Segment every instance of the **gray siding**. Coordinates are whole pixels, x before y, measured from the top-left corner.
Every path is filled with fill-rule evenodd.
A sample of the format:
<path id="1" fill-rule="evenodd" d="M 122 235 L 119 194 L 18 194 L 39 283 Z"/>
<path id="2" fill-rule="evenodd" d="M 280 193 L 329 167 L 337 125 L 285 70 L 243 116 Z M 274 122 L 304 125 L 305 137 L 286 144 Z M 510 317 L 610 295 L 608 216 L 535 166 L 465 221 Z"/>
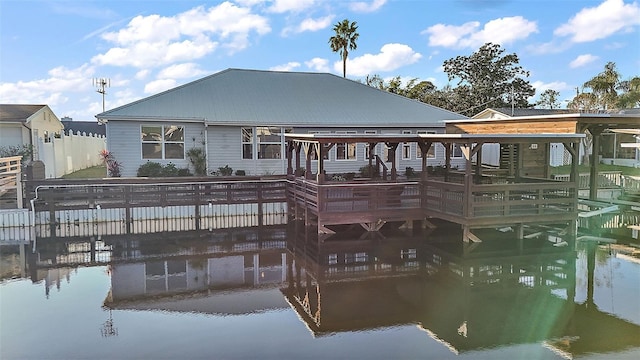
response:
<path id="1" fill-rule="evenodd" d="M 142 159 L 141 132 L 141 125 L 179 125 L 185 127 L 185 153 L 189 148 L 203 146 L 204 136 L 204 128 L 203 124 L 195 123 L 149 122 L 127 121 L 108 121 L 107 128 L 108 150 L 112 153 L 115 159 L 122 165 L 121 172 L 123 177 L 135 177 L 139 167 L 149 161 L 157 162 L 163 165 L 173 163 L 179 168 L 189 167 L 193 170 L 188 159 L 186 157 L 182 160 L 174 159 L 169 160 L 157 159 L 150 160 Z"/>
<path id="2" fill-rule="evenodd" d="M 229 126 L 210 126 L 205 130 L 204 125 L 197 123 L 181 123 L 185 128 L 185 151 L 195 147 L 202 147 L 205 140 L 205 132 L 207 136 L 206 142 L 208 146 L 207 157 L 207 165 L 209 175 L 221 167 L 229 166 L 235 171 L 244 170 L 247 175 L 285 174 L 287 165 L 283 142 L 281 159 L 242 159 L 241 127 Z M 122 176 L 136 176 L 138 167 L 149 161 L 154 161 L 165 165 L 172 162 L 179 168 L 188 167 L 193 170 L 188 159 L 180 160 L 151 160 L 142 159 L 141 149 L 140 130 L 140 125 L 167 125 L 180 123 L 160 122 L 117 121 L 111 120 L 108 124 L 107 129 L 108 148 L 113 154 L 116 160 L 122 164 Z M 336 160 L 336 151 L 333 147 L 329 154 L 329 160 L 325 162 L 326 172 L 330 174 L 352 172 L 358 172 L 360 168 L 368 163 L 365 144 L 356 144 L 356 160 Z M 412 167 L 418 172 L 421 168 L 421 159 L 416 156 L 418 144 L 412 143 L 409 159 L 402 159 L 402 143 L 396 151 L 398 173 L 404 173 L 407 167 Z M 392 129 L 361 128 L 350 130 L 362 135 L 366 131 L 375 131 L 379 134 L 402 134 L 404 129 L 414 134 L 419 130 L 440 133 L 444 132 L 444 127 L 429 127 L 427 128 L 404 128 Z M 434 166 L 443 165 L 445 152 L 442 145 L 436 143 L 435 148 L 436 158 L 428 158 L 428 165 Z M 327 128 L 294 128 L 293 133 L 328 132 L 345 131 L 345 129 Z M 384 159 L 384 144 L 378 144 L 374 153 Z M 464 159 L 452 159 L 452 166 L 464 168 Z M 312 163 L 313 171 L 317 171 L 317 160 Z M 301 154 L 301 167 L 305 164 L 304 154 Z M 392 164 L 388 163 L 389 169 Z"/>

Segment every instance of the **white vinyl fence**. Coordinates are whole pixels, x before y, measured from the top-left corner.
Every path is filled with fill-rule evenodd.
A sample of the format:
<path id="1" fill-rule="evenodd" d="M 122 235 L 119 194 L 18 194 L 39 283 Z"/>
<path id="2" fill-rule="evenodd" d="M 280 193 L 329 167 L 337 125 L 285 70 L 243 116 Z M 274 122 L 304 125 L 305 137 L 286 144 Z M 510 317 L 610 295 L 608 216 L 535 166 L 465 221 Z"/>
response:
<path id="1" fill-rule="evenodd" d="M 57 178 L 75 171 L 102 164 L 102 160 L 99 153 L 106 148 L 106 140 L 105 136 L 82 133 L 79 132 L 75 134 L 71 131 L 67 134 L 63 134 L 58 138 L 51 138 L 51 142 L 46 142 L 41 138 L 38 139 L 38 154 L 39 160 L 43 161 L 45 165 L 46 178 Z"/>

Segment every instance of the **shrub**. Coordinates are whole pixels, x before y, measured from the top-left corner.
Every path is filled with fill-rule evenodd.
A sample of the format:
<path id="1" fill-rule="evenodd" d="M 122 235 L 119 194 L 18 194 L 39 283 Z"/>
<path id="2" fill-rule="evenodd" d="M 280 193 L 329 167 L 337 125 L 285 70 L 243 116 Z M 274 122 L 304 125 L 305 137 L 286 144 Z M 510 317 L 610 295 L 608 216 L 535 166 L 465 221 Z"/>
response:
<path id="1" fill-rule="evenodd" d="M 245 170 L 236 170 L 235 175 L 238 176 L 245 176 L 246 174 Z"/>
<path id="2" fill-rule="evenodd" d="M 405 172 L 406 177 L 412 177 L 416 175 L 415 171 L 413 167 L 406 167 Z"/>
<path id="3" fill-rule="evenodd" d="M 202 148 L 190 148 L 186 153 L 194 169 L 195 175 L 202 176 L 206 176 L 206 154 Z"/>
<path id="4" fill-rule="evenodd" d="M 140 177 L 158 177 L 162 176 L 163 171 L 163 167 L 160 163 L 149 161 L 148 162 L 140 166 L 137 171 L 137 176 Z"/>
<path id="5" fill-rule="evenodd" d="M 233 169 L 228 165 L 223 166 L 225 167 L 219 167 L 217 171 L 212 172 L 212 175 L 219 176 L 231 176 L 233 173 Z"/>
<path id="6" fill-rule="evenodd" d="M 368 177 L 375 178 L 379 176 L 374 165 L 365 165 L 360 168 L 359 171 L 361 177 Z"/>
<path id="7" fill-rule="evenodd" d="M 121 177 L 121 164 L 115 160 L 115 158 L 112 153 L 105 149 L 100 152 L 100 156 L 103 162 L 107 169 L 108 176 L 113 177 Z"/>
<path id="8" fill-rule="evenodd" d="M 171 163 L 164 166 L 157 162 L 148 161 L 148 162 L 140 166 L 137 171 L 137 176 L 142 177 L 169 177 L 188 176 L 192 176 L 192 174 L 188 168 L 177 168 L 175 164 Z"/>
<path id="9" fill-rule="evenodd" d="M 29 145 L 22 145 L 20 146 L 0 146 L 0 158 L 5 157 L 22 156 L 21 161 L 23 164 L 32 158 L 33 152 L 33 146 Z"/>

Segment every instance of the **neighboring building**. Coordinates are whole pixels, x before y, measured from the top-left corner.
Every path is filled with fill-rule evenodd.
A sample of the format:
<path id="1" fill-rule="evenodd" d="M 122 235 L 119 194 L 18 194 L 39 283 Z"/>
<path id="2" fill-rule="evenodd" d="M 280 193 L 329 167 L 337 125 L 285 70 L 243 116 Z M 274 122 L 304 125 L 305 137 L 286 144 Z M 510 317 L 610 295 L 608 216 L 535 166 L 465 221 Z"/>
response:
<path id="1" fill-rule="evenodd" d="M 637 144 L 640 143 L 640 139 L 636 129 L 619 129 L 614 131 L 608 130 L 601 134 L 601 140 L 600 159 L 601 163 L 636 167 L 640 167 L 640 151 Z M 529 117 L 571 114 L 577 111 L 569 109 L 534 109 L 488 108 L 471 117 L 474 119 L 488 119 L 501 120 L 516 117 Z M 562 144 L 551 144 L 551 166 L 565 165 L 568 161 L 568 156 Z M 609 112 L 601 112 L 601 114 L 607 114 L 629 116 L 636 116 L 640 115 L 640 109 L 624 109 L 619 111 Z M 590 152 L 591 141 L 586 140 L 582 145 L 580 149 L 580 156 L 581 162 L 584 157 L 583 155 Z"/>
<path id="2" fill-rule="evenodd" d="M 70 130 L 75 134 L 83 134 L 89 135 L 106 136 L 106 127 L 102 124 L 95 121 L 75 121 L 69 117 L 64 117 L 60 120 L 64 126 L 64 131 L 68 134 Z"/>
<path id="3" fill-rule="evenodd" d="M 243 170 L 250 175 L 281 174 L 286 172 L 284 133 L 343 133 L 413 134 L 423 132 L 443 133 L 445 128 L 443 120 L 467 119 L 462 115 L 371 87 L 361 83 L 325 73 L 282 72 L 236 69 L 229 69 L 147 98 L 96 115 L 99 122 L 107 123 L 107 147 L 121 164 L 123 176 L 135 176 L 139 166 L 151 161 L 185 167 L 190 165 L 186 152 L 193 148 L 203 148 L 207 155 L 207 164 L 209 172 L 228 165 L 235 170 Z M 330 150 L 326 168 L 329 173 L 354 172 L 367 163 L 366 144 L 337 144 Z M 419 168 L 421 164 L 420 153 L 414 144 L 402 144 L 397 151 L 398 168 L 403 172 L 406 167 Z M 429 165 L 444 165 L 444 148 L 437 147 L 430 154 Z M 461 152 L 453 151 L 460 158 L 452 161 L 453 166 L 465 164 Z M 386 161 L 386 149 L 379 145 L 375 153 Z"/>
<path id="4" fill-rule="evenodd" d="M 46 105 L 12 104 L 0 104 L 0 146 L 33 146 L 33 159 L 39 159 L 40 151 L 38 147 L 38 139 L 42 139 L 45 143 L 49 143 L 54 136 L 59 136 L 63 130 L 64 126 L 51 109 Z"/>

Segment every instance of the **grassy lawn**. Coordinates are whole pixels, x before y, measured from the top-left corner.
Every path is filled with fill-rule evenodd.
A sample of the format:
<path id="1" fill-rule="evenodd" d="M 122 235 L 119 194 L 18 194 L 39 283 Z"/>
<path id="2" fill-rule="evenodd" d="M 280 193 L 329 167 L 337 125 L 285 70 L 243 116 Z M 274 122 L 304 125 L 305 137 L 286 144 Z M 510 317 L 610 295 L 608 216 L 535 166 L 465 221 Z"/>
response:
<path id="1" fill-rule="evenodd" d="M 599 164 L 598 169 L 600 172 L 605 171 L 621 171 L 623 175 L 640 175 L 640 169 L 624 166 L 605 164 Z M 551 167 L 551 173 L 555 175 L 558 174 L 570 174 L 570 166 L 564 165 L 565 166 Z M 587 165 L 581 165 L 577 167 L 579 173 L 589 173 L 591 168 Z"/>
<path id="2" fill-rule="evenodd" d="M 107 177 L 107 172 L 105 166 L 96 166 L 77 171 L 63 176 L 62 178 L 67 179 L 82 179 L 99 178 L 103 178 Z"/>

